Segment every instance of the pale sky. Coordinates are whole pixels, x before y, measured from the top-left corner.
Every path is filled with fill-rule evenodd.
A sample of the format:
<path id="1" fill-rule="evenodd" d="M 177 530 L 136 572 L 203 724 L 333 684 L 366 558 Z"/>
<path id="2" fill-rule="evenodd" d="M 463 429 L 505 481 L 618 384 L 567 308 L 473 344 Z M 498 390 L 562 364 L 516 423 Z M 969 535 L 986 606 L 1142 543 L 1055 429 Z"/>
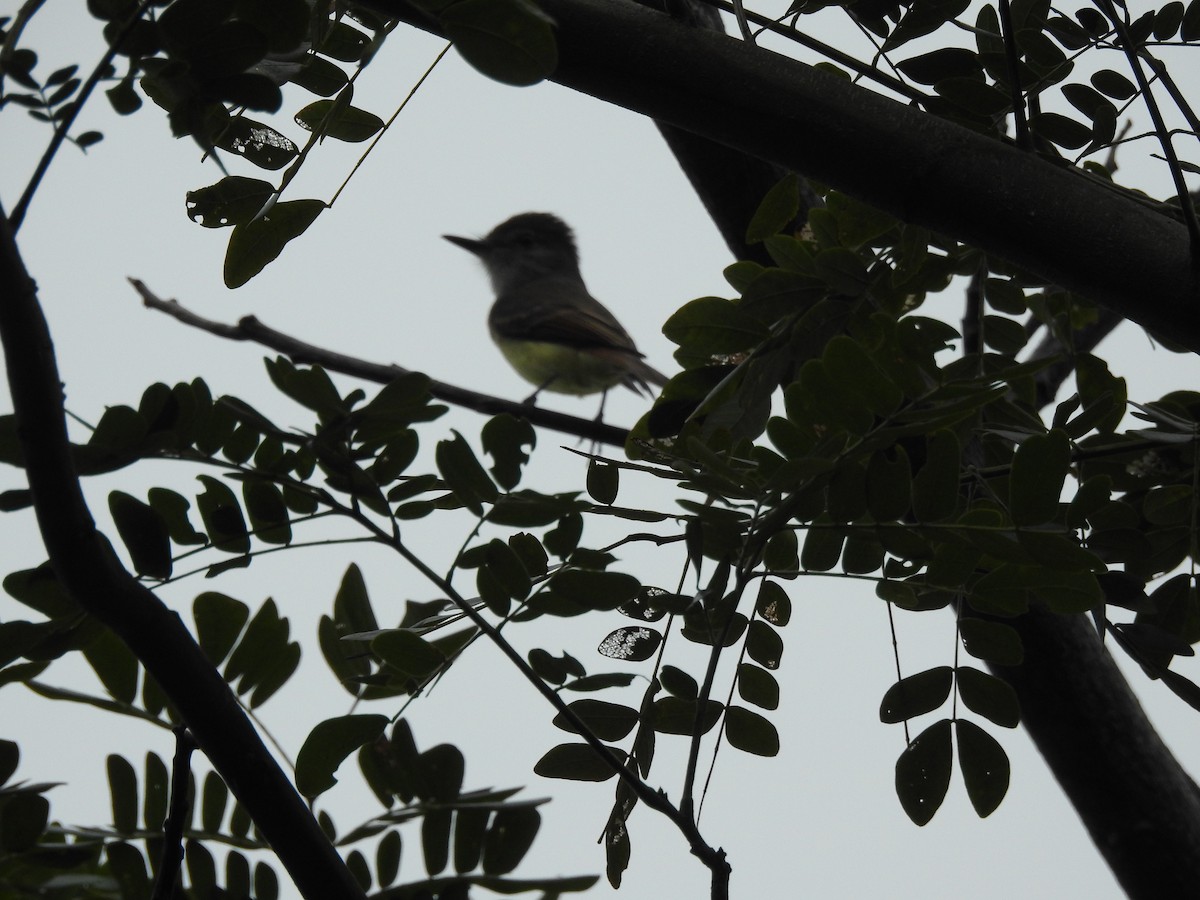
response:
<path id="1" fill-rule="evenodd" d="M 732 294 L 720 274 L 731 258 L 649 120 L 551 84 L 518 90 L 489 82 L 451 53 L 411 103 L 332 209 L 260 276 L 235 293 L 222 286 L 221 268 L 227 232 L 201 229 L 185 216 L 184 193 L 222 177 L 190 140 L 172 140 L 163 113 L 150 103 L 133 118 L 116 119 L 99 97 L 80 122 L 106 135 L 86 156 L 68 146 L 56 160 L 19 237 L 50 321 L 71 411 L 93 423 L 106 405 L 135 403 L 146 384 L 204 377 L 215 394 L 233 393 L 290 427 L 309 427 L 310 416 L 275 395 L 261 365 L 262 348 L 219 341 L 142 308 L 127 275 L 209 317 L 232 322 L 247 313 L 297 337 L 372 361 L 398 363 L 444 381 L 520 400 L 528 391 L 488 340 L 484 319 L 490 291 L 480 266 L 440 234 L 479 235 L 517 211 L 553 210 L 576 228 L 587 285 L 621 319 L 656 368 L 675 369 L 660 323 L 695 296 Z M 1012 787 L 998 811 L 984 821 L 974 815 L 956 772 L 945 805 L 925 829 L 910 824 L 893 793 L 893 765 L 903 746 L 902 729 L 878 722 L 878 702 L 895 677 L 886 612 L 869 589 L 818 576 L 787 583 L 795 614 L 783 634 L 782 706 L 768 715 L 782 735 L 780 756 L 762 760 L 722 746 L 700 825 L 707 840 L 729 852 L 733 898 L 779 895 L 824 898 L 1052 897 L 1108 900 L 1122 895 L 1025 733 L 987 725 L 1012 758 Z M 551 796 L 537 843 L 516 874 L 529 877 L 604 872 L 599 837 L 612 801 L 612 786 L 546 781 L 530 771 L 543 750 L 569 737 L 549 726 L 553 713 L 492 649 L 480 643 L 430 696 L 409 709 L 419 747 L 454 742 L 466 753 L 466 788 L 527 785 L 523 796 Z M 306 649 L 300 673 L 263 711 L 263 719 L 291 755 L 318 721 L 348 712 L 347 695 L 334 685 L 315 644 L 315 628 L 350 561 L 361 564 L 381 621 L 400 614 L 404 599 L 429 600 L 437 591 L 383 550 L 335 546 L 273 555 L 214 581 L 191 577 L 160 592 L 184 614 L 200 591 L 221 590 L 255 607 L 272 596 Z M 139 767 L 147 749 L 170 758 L 170 733 L 36 697 L 11 685 L 0 690 L 0 735 L 22 743 L 21 779 L 66 781 L 51 793 L 54 817 L 80 825 L 109 821 L 103 754 L 119 751 Z M 639 809 L 630 823 L 634 853 L 620 898 L 705 897 L 708 875 L 666 821 Z M 1141 402 L 1198 383 L 1199 361 L 1158 350 L 1131 328 L 1100 350 Z M 358 84 L 355 103 L 386 118 L 442 46 L 437 40 L 400 29 Z M 27 38 L 42 55 L 39 73 L 99 56 L 94 25 L 73 5 L 51 0 Z M 519 648 L 569 649 L 593 672 L 620 668 L 593 652 L 605 633 L 628 621 L 598 615 L 509 630 Z M 0 195 L 10 211 L 49 134 L 12 105 L 0 116 Z M 1195 775 L 1200 764 L 1199 714 L 1124 664 L 1161 733 Z M 954 632 L 948 614 L 898 614 L 901 661 L 905 675 L 953 661 Z M 195 494 L 197 468 L 160 462 L 87 484 L 95 516 L 104 522 L 108 489 L 140 495 L 159 482 Z M 363 147 L 325 142 L 288 196 L 330 198 Z M 563 491 L 582 484 L 583 463 L 559 447 L 571 441 L 542 432 L 528 485 Z M 45 559 L 30 514 L 7 514 L 0 519 L 2 572 L 29 567 Z M 461 517 L 408 527 L 405 536 L 443 571 L 472 525 Z M 362 790 L 352 761 L 341 770 L 341 785 L 319 799 L 344 832 L 379 810 Z M 620 570 L 672 587 L 681 559 L 622 549 Z M 651 782 L 678 798 L 683 740 L 661 737 Z M 477 446 L 482 417 L 456 410 L 421 431 L 425 452 L 457 428 Z M 627 479 L 620 501 L 674 508 L 662 485 Z M 71 659 L 51 667 L 43 680 L 84 689 L 87 671 Z M 645 402 L 623 392 L 609 398 L 608 419 L 630 425 Z M 405 834 L 404 880 L 422 878 L 416 831 Z M 546 405 L 591 417 L 595 402 L 555 396 Z M 0 597 L 0 619 L 25 618 L 26 608 Z M 956 323 L 960 297 L 930 306 Z M 232 159 L 232 174 L 271 178 Z M 285 95 L 285 111 L 309 101 L 297 90 Z M 21 474 L 9 469 L 0 490 L 20 486 Z M 608 533 L 597 527 L 584 541 L 599 547 Z M 1186 660 L 1177 670 L 1200 679 L 1200 666 Z M 282 129 L 301 142 L 304 134 L 284 118 Z M 394 713 L 399 705 L 384 703 L 363 711 Z M 612 896 L 603 879 L 590 896 Z M 1161 173 L 1146 171 L 1154 193 Z"/>

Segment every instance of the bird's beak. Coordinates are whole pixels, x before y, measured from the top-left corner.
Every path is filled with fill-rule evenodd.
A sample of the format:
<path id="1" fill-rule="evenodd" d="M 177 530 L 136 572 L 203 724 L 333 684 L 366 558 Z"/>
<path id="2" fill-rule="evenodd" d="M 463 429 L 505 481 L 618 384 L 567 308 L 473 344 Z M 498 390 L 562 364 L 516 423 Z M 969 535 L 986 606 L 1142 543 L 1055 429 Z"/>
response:
<path id="1" fill-rule="evenodd" d="M 477 256 L 481 256 L 486 249 L 486 244 L 482 241 L 474 239 L 451 235 L 443 235 L 444 239 L 468 251 Z"/>

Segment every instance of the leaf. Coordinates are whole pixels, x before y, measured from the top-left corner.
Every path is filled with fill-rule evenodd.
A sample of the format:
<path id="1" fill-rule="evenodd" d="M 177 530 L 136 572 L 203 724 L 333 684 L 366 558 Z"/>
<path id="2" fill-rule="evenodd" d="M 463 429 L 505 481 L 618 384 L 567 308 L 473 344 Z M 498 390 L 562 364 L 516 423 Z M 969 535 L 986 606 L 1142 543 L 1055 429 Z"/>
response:
<path id="1" fill-rule="evenodd" d="M 790 598 L 781 586 L 776 582 L 764 579 L 761 584 L 755 606 L 755 610 L 758 616 L 770 624 L 779 627 L 785 627 L 791 619 L 791 602 Z"/>
<path id="2" fill-rule="evenodd" d="M 292 162 L 299 154 L 299 148 L 287 137 L 269 126 L 244 116 L 239 116 L 230 120 L 215 138 L 215 146 L 240 156 L 258 167 L 272 171 L 280 169 Z M 319 201 L 309 201 L 294 201 L 296 202 L 314 203 Z"/>
<path id="3" fill-rule="evenodd" d="M 228 553 L 245 554 L 250 548 L 249 534 L 237 499 L 227 484 L 211 476 L 201 475 L 197 479 L 205 486 L 205 491 L 197 497 L 197 505 L 206 530 L 215 548 Z"/>
<path id="4" fill-rule="evenodd" d="M 959 720 L 955 722 L 959 765 L 970 801 L 980 817 L 987 817 L 999 806 L 1007 792 L 1010 778 L 1010 765 L 1007 755 L 999 743 L 983 730 L 969 721 Z"/>
<path id="5" fill-rule="evenodd" d="M 430 643 L 411 631 L 403 629 L 395 629 L 382 632 L 371 641 L 371 650 L 382 662 L 420 683 L 439 670 L 446 662 L 446 656 Z"/>
<path id="6" fill-rule="evenodd" d="M 455 431 L 453 439 L 439 441 L 435 451 L 435 458 L 439 472 L 457 498 L 469 509 L 477 515 L 483 515 L 483 502 L 492 503 L 498 498 L 499 491 L 462 435 Z"/>
<path id="7" fill-rule="evenodd" d="M 783 642 L 778 632 L 772 626 L 761 620 L 755 620 L 749 624 L 745 646 L 747 655 L 767 669 L 777 669 L 780 665 L 783 648 Z"/>
<path id="8" fill-rule="evenodd" d="M 310 732 L 296 758 L 295 779 L 297 790 L 310 801 L 338 782 L 334 774 L 343 761 L 358 748 L 380 736 L 388 724 L 388 717 L 381 715 L 350 715 L 322 721 Z"/>
<path id="9" fill-rule="evenodd" d="M 792 225 L 799 211 L 800 203 L 800 181 L 798 176 L 793 173 L 789 173 L 773 186 L 760 203 L 747 227 L 746 236 L 746 244 L 753 244 L 785 231 Z"/>
<path id="10" fill-rule="evenodd" d="M 738 669 L 737 683 L 739 695 L 745 700 L 762 708 L 772 710 L 777 709 L 779 705 L 780 690 L 777 680 L 769 671 L 748 663 L 742 663 Z"/>
<path id="11" fill-rule="evenodd" d="M 109 494 L 109 508 L 119 535 L 129 552 L 135 571 L 140 575 L 161 580 L 169 578 L 172 571 L 172 562 L 170 540 L 167 526 L 162 518 L 153 507 L 121 491 L 114 491 Z"/>
<path id="12" fill-rule="evenodd" d="M 220 666 L 231 651 L 249 618 L 249 609 L 246 604 L 218 592 L 204 592 L 197 596 L 193 604 L 193 617 L 197 627 L 198 642 L 202 651 L 214 666 Z"/>
<path id="13" fill-rule="evenodd" d="M 482 858 L 482 870 L 488 874 L 507 874 L 516 868 L 531 847 L 541 824 L 541 816 L 536 808 L 529 806 L 513 806 L 497 811 L 484 839 Z M 464 815 L 460 809 L 458 816 Z"/>
<path id="14" fill-rule="evenodd" d="M 730 745 L 736 748 L 756 755 L 770 757 L 778 755 L 780 747 L 779 735 L 776 728 L 769 720 L 757 713 L 739 706 L 729 706 L 726 710 L 725 733 Z"/>
<path id="15" fill-rule="evenodd" d="M 586 484 L 588 494 L 599 503 L 611 506 L 617 496 L 619 485 L 619 477 L 620 469 L 616 466 L 604 462 L 597 459 L 591 459 L 588 465 Z"/>
<path id="16" fill-rule="evenodd" d="M 535 773 L 543 777 L 580 781 L 603 782 L 617 775 L 614 768 L 589 745 L 582 743 L 564 743 L 558 745 L 545 753 L 534 767 Z M 623 763 L 626 755 L 624 751 L 617 748 L 608 748 L 619 763 Z"/>
<path id="17" fill-rule="evenodd" d="M 988 620 L 970 617 L 965 617 L 959 621 L 960 636 L 968 653 L 977 658 L 1003 666 L 1018 666 L 1023 660 L 1023 647 L 1019 633 L 1009 625 Z"/>
<path id="18" fill-rule="evenodd" d="M 137 830 L 138 814 L 138 799 L 137 776 L 133 766 L 121 756 L 111 753 L 107 758 L 107 771 L 113 815 L 113 827 L 119 834 L 132 834 Z"/>
<path id="19" fill-rule="evenodd" d="M 131 705 L 136 698 L 140 666 L 137 659 L 121 639 L 106 628 L 83 648 L 84 656 L 111 697 L 122 704 Z"/>
<path id="20" fill-rule="evenodd" d="M 1043 435 L 1034 434 L 1026 438 L 1016 449 L 1009 481 L 1009 508 L 1013 521 L 1018 527 L 1038 525 L 1050 521 L 1057 515 L 1060 497 L 1070 464 L 1070 447 L 1066 434 L 1058 428 Z"/>
<path id="21" fill-rule="evenodd" d="M 624 661 L 639 662 L 650 658 L 663 642 L 663 637 L 658 631 L 642 626 L 627 627 L 613 630 L 602 640 L 597 649 L 600 654 L 609 658 Z"/>
<path id="22" fill-rule="evenodd" d="M 480 437 L 483 450 L 495 460 L 490 470 L 497 483 L 506 490 L 511 490 L 519 484 L 522 472 L 531 457 L 527 449 L 536 447 L 536 433 L 532 425 L 525 419 L 503 413 L 492 418 L 481 428 Z"/>
<path id="23" fill-rule="evenodd" d="M 446 35 L 466 61 L 482 73 L 500 82 L 519 86 L 532 85 L 550 76 L 557 66 L 558 54 L 551 19 L 532 3 L 521 0 L 463 0 L 445 7 L 439 12 L 439 20 Z"/>
<path id="24" fill-rule="evenodd" d="M 949 430 L 939 429 L 928 436 L 925 462 L 913 479 L 913 513 L 920 522 L 934 522 L 948 518 L 954 514 L 959 498 L 959 472 L 961 453 L 957 436 Z"/>
<path id="25" fill-rule="evenodd" d="M 627 736 L 638 722 L 638 712 L 630 707 L 589 698 L 572 701 L 568 706 L 595 736 L 604 741 L 618 741 Z M 565 731 L 578 733 L 576 727 L 560 712 L 554 719 L 552 724 Z"/>
<path id="26" fill-rule="evenodd" d="M 898 798 L 905 812 L 914 823 L 920 826 L 927 824 L 940 808 L 948 788 L 952 769 L 953 754 L 950 719 L 943 719 L 928 728 L 914 739 L 897 760 L 895 772 L 895 785 Z"/>
<path id="27" fill-rule="evenodd" d="M 956 671 L 959 696 L 968 708 L 1003 727 L 1016 727 L 1020 720 L 1020 706 L 1014 689 L 1006 682 L 992 675 L 970 667 L 958 667 Z"/>
<path id="28" fill-rule="evenodd" d="M 244 225 L 236 225 L 231 235 L 224 263 L 224 279 L 227 287 L 235 289 L 245 284 L 279 256 L 290 241 L 304 233 L 327 206 L 323 201 L 308 199 L 278 202 L 261 216 Z"/>
<path id="29" fill-rule="evenodd" d="M 687 303 L 670 316 L 663 326 L 663 334 L 670 340 L 687 350 L 689 355 L 700 359 L 743 352 L 757 345 L 769 335 L 768 331 L 756 318 L 745 312 L 739 304 L 719 297 L 702 297 Z"/>
<path id="30" fill-rule="evenodd" d="M 655 732 L 692 736 L 697 729 L 697 702 L 693 700 L 684 700 L 679 697 L 669 696 L 655 700 L 653 706 L 653 719 Z M 711 699 L 706 702 L 699 726 L 699 734 L 707 733 L 719 720 L 723 705 Z"/>
<path id="31" fill-rule="evenodd" d="M 248 223 L 262 210 L 274 193 L 275 187 L 267 181 L 239 176 L 227 176 L 216 183 L 187 193 L 186 206 L 189 219 L 207 228 L 229 227 Z"/>
<path id="32" fill-rule="evenodd" d="M 932 711 L 942 705 L 948 697 L 953 683 L 953 668 L 946 666 L 939 666 L 901 679 L 889 688 L 882 699 L 879 713 L 881 722 L 891 724 L 898 723 Z"/>
<path id="33" fill-rule="evenodd" d="M 640 591 L 640 583 L 632 576 L 624 573 L 578 569 L 565 569 L 559 571 L 550 582 L 549 594 L 568 601 L 585 610 L 613 610 L 636 598 Z"/>
<path id="34" fill-rule="evenodd" d="M 335 100 L 322 99 L 308 105 L 295 114 L 295 121 L 306 130 L 346 142 L 360 142 L 370 139 L 384 127 L 384 121 L 374 114 L 362 109 L 345 104 L 340 104 Z"/>

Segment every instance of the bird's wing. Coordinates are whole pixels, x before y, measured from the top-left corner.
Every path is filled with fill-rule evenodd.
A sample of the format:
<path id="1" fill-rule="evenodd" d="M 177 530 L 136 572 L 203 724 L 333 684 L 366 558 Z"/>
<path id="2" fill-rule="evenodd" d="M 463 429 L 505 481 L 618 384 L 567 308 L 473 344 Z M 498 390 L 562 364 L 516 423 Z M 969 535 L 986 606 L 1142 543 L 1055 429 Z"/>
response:
<path id="1" fill-rule="evenodd" d="M 497 299 L 489 317 L 489 326 L 498 337 L 539 341 L 580 348 L 617 350 L 640 357 L 633 340 L 612 314 L 573 279 L 544 278 L 524 285 L 514 294 L 504 294 Z"/>

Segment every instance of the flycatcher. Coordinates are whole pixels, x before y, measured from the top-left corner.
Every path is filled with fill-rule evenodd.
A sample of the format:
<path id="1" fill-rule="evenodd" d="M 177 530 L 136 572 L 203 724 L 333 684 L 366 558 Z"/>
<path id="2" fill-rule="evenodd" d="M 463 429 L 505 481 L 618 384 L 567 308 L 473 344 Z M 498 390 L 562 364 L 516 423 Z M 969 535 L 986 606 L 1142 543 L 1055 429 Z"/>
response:
<path id="1" fill-rule="evenodd" d="M 636 392 L 651 395 L 649 384 L 664 386 L 668 379 L 645 362 L 634 341 L 609 310 L 589 294 L 581 275 L 573 233 L 562 220 L 548 213 L 522 213 L 500 224 L 481 240 L 445 235 L 445 239 L 477 256 L 484 265 L 496 296 L 488 317 L 490 335 L 512 367 L 537 388 L 525 402 L 532 405 L 542 390 L 581 396 L 601 392 L 622 383 Z"/>

